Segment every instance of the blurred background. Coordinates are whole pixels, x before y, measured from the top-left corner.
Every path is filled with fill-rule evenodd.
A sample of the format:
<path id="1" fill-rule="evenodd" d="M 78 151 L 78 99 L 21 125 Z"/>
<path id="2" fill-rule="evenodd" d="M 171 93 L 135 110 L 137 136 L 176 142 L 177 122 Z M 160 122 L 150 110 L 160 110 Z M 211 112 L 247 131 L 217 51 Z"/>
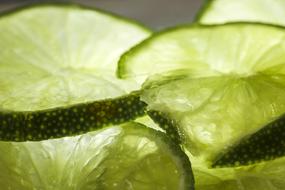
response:
<path id="1" fill-rule="evenodd" d="M 147 26 L 156 30 L 159 30 L 167 27 L 174 26 L 178 24 L 189 23 L 193 20 L 195 15 L 202 4 L 204 0 L 76 0 L 66 1 L 64 2 L 73 2 L 91 6 L 110 11 L 120 15 L 135 19 L 143 23 Z M 42 2 L 47 2 L 40 0 L 0 0 L 0 11 L 2 12 L 20 6 L 31 3 Z M 61 1 L 48 1 L 51 2 L 63 2 Z"/>

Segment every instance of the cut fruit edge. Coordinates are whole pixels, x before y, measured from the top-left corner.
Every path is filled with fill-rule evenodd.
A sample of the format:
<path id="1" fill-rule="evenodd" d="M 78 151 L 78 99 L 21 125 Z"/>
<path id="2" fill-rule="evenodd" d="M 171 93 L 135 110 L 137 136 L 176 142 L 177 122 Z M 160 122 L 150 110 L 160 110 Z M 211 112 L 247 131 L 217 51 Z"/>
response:
<path id="1" fill-rule="evenodd" d="M 156 61 L 154 57 L 153 60 L 149 60 L 149 55 L 146 54 L 145 57 L 142 57 L 144 64 L 142 65 L 135 65 L 135 61 L 130 60 L 137 56 L 140 56 L 140 52 L 142 55 L 145 49 L 150 48 L 148 49 L 154 48 L 155 53 L 155 47 L 157 52 L 160 52 L 159 46 L 156 47 L 155 41 L 164 40 L 165 36 L 174 33 L 178 31 L 187 30 L 194 30 L 216 28 L 230 27 L 234 27 L 239 28 L 236 26 L 251 27 L 258 27 L 268 29 L 279 29 L 283 30 L 285 27 L 277 25 L 253 22 L 235 22 L 233 23 L 228 23 L 220 25 L 218 24 L 205 25 L 198 23 L 183 25 L 166 29 L 162 31 L 153 34 L 151 37 L 147 38 L 140 43 L 134 46 L 123 54 L 120 58 L 117 69 L 116 73 L 118 78 L 125 79 L 134 79 L 138 83 L 142 85 L 146 80 L 149 77 L 155 74 L 160 74 L 166 72 L 170 72 L 176 70 L 179 72 L 184 72 L 187 70 L 195 75 L 206 76 L 212 75 L 217 76 L 221 74 L 222 72 L 209 69 L 209 65 L 200 65 L 201 68 L 197 70 L 200 63 L 195 63 L 192 67 L 194 68 L 189 67 L 183 63 L 176 63 L 172 60 L 173 63 L 168 63 L 165 65 L 161 64 L 162 66 L 158 68 L 152 63 Z M 171 46 L 166 48 L 172 48 Z"/>

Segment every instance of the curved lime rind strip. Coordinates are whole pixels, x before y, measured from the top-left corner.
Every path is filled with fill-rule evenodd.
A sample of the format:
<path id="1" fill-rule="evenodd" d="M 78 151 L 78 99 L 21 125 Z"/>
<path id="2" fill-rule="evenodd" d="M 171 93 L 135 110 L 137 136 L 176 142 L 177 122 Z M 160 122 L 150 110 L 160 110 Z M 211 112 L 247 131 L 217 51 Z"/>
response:
<path id="1" fill-rule="evenodd" d="M 285 155 L 285 116 L 281 116 L 281 117 L 267 125 L 253 134 L 240 140 L 240 143 L 236 144 L 235 146 L 229 147 L 227 151 L 219 156 L 217 158 L 213 163 L 212 167 L 228 167 L 246 165 L 254 164 L 259 162 L 272 160 L 281 157 Z"/>
<path id="2" fill-rule="evenodd" d="M 162 142 L 167 144 L 169 146 L 169 150 L 171 150 L 172 154 L 177 156 L 180 160 L 181 164 L 181 171 L 183 171 L 182 176 L 181 176 L 184 182 L 184 184 L 181 183 L 180 186 L 181 184 L 182 189 L 189 190 L 195 190 L 195 180 L 193 175 L 191 163 L 188 157 L 184 152 L 180 146 L 174 141 L 173 140 L 170 136 L 166 135 L 165 134 L 165 133 L 158 130 L 152 129 L 148 127 L 143 127 L 143 125 L 142 124 L 138 124 L 141 126 L 136 126 L 149 131 L 149 134 L 152 134 L 154 142 L 155 141 L 159 140 L 158 139 Z"/>
<path id="3" fill-rule="evenodd" d="M 166 114 L 162 112 L 153 110 L 151 110 L 147 111 L 147 113 L 154 122 L 158 124 L 161 128 L 165 130 L 168 135 L 175 143 L 180 144 L 181 144 L 180 136 L 178 132 L 178 126 L 177 122 L 173 119 L 172 119 Z"/>
<path id="4" fill-rule="evenodd" d="M 62 107 L 46 110 L 26 112 L 0 112 L 0 140 L 5 141 L 35 141 L 54 138 L 60 138 L 60 137 L 77 135 L 92 131 L 107 125 L 125 123 L 123 122 L 129 121 L 145 114 L 144 109 L 147 105 L 140 101 L 140 96 L 136 93 L 116 98 L 117 99 L 109 99 L 87 103 L 79 104 L 67 107 Z"/>

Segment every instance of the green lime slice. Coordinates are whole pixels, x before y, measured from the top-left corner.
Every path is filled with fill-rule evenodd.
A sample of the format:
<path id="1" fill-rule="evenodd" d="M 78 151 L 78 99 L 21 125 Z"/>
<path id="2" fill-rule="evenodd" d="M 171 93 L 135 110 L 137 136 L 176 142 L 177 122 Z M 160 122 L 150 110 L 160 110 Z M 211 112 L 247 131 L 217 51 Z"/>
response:
<path id="1" fill-rule="evenodd" d="M 82 133 L 110 123 L 117 124 L 143 114 L 143 104 L 139 102 L 137 95 L 132 94 L 126 95 L 139 86 L 132 80 L 123 81 L 115 77 L 116 63 L 123 52 L 150 35 L 149 30 L 128 20 L 96 10 L 72 4 L 41 4 L 18 9 L 0 16 L 0 126 L 0 140 L 7 140 L 18 141 L 47 139 Z"/>
<path id="2" fill-rule="evenodd" d="M 275 1 L 267 0 L 241 0 L 237 1 L 219 0 L 207 0 L 198 15 L 196 19 L 197 22 L 205 24 L 221 24 L 229 22 L 235 22 L 246 21 L 267 23 L 279 25 L 285 26 L 285 0 L 273 0 Z"/>
<path id="3" fill-rule="evenodd" d="M 54 189 L 75 190 L 79 189 L 90 190 L 98 189 L 113 190 L 129 189 L 144 190 L 149 189 L 190 190 L 194 189 L 193 184 L 194 182 L 189 159 L 179 146 L 172 143 L 164 133 L 149 128 L 137 123 L 128 123 L 128 124 L 106 128 L 82 135 L 74 137 L 69 137 L 37 142 L 0 142 L 0 149 L 3 154 L 0 159 L 0 181 L 1 189 L 5 190 L 14 189 L 28 190 L 33 189 Z"/>
<path id="4" fill-rule="evenodd" d="M 226 149 L 247 136 L 256 132 L 285 113 L 285 63 L 285 28 L 259 24 L 234 23 L 225 25 L 203 26 L 197 25 L 185 26 L 159 33 L 139 45 L 125 55 L 125 59 L 121 61 L 122 66 L 126 69 L 126 77 L 140 77 L 145 73 L 149 78 L 143 85 L 142 100 L 147 103 L 149 111 L 156 111 L 168 116 L 168 120 L 177 124 L 172 126 L 177 132 L 184 148 L 187 152 L 192 162 L 198 190 L 236 189 L 241 190 L 271 190 L 276 189 L 280 190 L 285 188 L 284 177 L 285 166 L 284 157 L 277 158 L 269 161 L 243 166 L 223 168 L 212 168 L 213 161 Z M 156 74 L 156 73 L 166 71 L 162 74 Z M 146 70 L 140 70 L 136 68 L 143 68 Z"/>
<path id="5" fill-rule="evenodd" d="M 157 33 L 140 44 L 134 47 L 122 56 L 119 62 L 117 73 L 123 78 L 134 79 L 141 83 L 144 82 L 147 77 L 157 73 L 165 72 L 173 70 L 185 69 L 192 70 L 194 75 L 216 75 L 219 73 L 235 73 L 246 76 L 257 72 L 266 70 L 269 72 L 268 67 L 277 71 L 284 69 L 281 63 L 284 58 L 282 39 L 284 35 L 282 27 L 271 27 L 266 25 L 254 24 L 233 23 L 225 26 L 206 26 L 194 25 L 178 27 Z M 241 51 L 246 52 L 238 58 L 237 53 Z M 227 41 L 227 43 L 219 43 L 222 41 Z M 249 30 L 253 34 L 247 34 Z M 211 33 L 208 32 L 214 29 Z M 228 51 L 221 51 L 223 49 Z"/>
<path id="6" fill-rule="evenodd" d="M 107 13 L 71 4 L 42 4 L 44 5 L 31 6 L 5 14 L 0 19 L 0 47 L 1 51 L 0 58 L 0 100 L 1 110 L 32 111 L 46 109 L 78 103 L 116 97 L 125 94 L 133 89 L 137 86 L 128 81 L 122 81 L 115 78 L 115 71 L 117 66 L 117 62 L 122 53 L 145 38 L 150 35 L 149 31 L 141 26 L 119 17 L 114 16 Z"/>

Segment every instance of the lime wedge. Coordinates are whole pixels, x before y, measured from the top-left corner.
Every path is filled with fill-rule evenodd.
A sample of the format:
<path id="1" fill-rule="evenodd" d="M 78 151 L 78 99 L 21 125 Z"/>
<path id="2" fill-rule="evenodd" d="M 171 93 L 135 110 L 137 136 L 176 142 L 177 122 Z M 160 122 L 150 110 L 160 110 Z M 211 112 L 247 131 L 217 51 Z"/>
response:
<path id="1" fill-rule="evenodd" d="M 213 163 L 219 155 L 227 149 L 247 136 L 260 130 L 269 123 L 277 119 L 285 113 L 285 63 L 285 28 L 268 25 L 237 23 L 233 24 L 207 26 L 193 25 L 176 28 L 156 34 L 124 55 L 120 63 L 125 77 L 135 78 L 139 81 L 149 77 L 143 85 L 142 100 L 147 103 L 149 111 L 156 111 L 168 116 L 168 120 L 177 124 L 172 126 L 177 132 L 184 148 L 187 152 L 192 162 L 198 190 L 216 190 L 220 189 L 239 190 L 277 190 L 285 189 L 284 176 L 285 167 L 284 156 L 263 162 L 244 166 L 221 168 L 212 168 Z"/>
<path id="2" fill-rule="evenodd" d="M 192 190 L 194 181 L 189 160 L 178 145 L 173 144 L 164 134 L 136 123 L 130 123 L 120 126 L 114 126 L 79 136 L 71 137 L 35 142 L 0 142 L 0 149 L 3 154 L 0 159 L 0 181 L 1 189 L 5 190 L 16 189 L 26 190 L 31 189 L 59 189 L 70 190 L 119 189 L 135 189 L 140 190 L 147 189 Z"/>
<path id="3" fill-rule="evenodd" d="M 285 0 L 241 0 L 237 1 L 219 0 L 209 0 L 205 2 L 203 7 L 199 13 L 196 19 L 197 22 L 205 24 L 221 24 L 229 22 L 235 22 L 246 21 L 267 23 L 285 26 Z"/>
<path id="4" fill-rule="evenodd" d="M 62 137 L 62 136 L 79 134 L 105 125 L 122 123 L 143 114 L 144 103 L 140 103 L 138 96 L 128 93 L 139 86 L 132 80 L 123 81 L 115 77 L 116 63 L 123 52 L 150 35 L 149 31 L 141 26 L 125 19 L 96 10 L 70 4 L 39 4 L 41 5 L 30 6 L 4 14 L 0 19 L 0 136 L 0 140 L 10 140 L 14 141 L 37 140 Z"/>

